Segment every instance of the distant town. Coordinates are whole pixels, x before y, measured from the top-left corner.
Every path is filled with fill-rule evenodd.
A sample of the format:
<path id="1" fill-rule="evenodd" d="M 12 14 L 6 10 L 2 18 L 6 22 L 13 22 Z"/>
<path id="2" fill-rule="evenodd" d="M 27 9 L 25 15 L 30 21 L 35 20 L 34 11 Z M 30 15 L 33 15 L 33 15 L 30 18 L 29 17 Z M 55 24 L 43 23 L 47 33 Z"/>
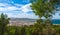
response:
<path id="1" fill-rule="evenodd" d="M 33 24 L 35 23 L 37 19 L 25 18 L 11 18 L 9 26 L 22 26 L 27 25 L 27 26 L 31 25 L 35 25 Z"/>

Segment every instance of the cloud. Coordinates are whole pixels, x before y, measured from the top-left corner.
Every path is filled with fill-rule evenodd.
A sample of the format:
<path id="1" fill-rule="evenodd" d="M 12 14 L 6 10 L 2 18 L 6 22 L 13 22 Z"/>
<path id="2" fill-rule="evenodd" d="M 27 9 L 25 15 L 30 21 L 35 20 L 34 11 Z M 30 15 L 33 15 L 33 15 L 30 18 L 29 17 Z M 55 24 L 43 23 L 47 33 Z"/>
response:
<path id="1" fill-rule="evenodd" d="M 12 17 L 11 16 L 17 18 L 32 18 L 37 19 L 39 17 L 37 16 L 34 14 L 33 14 L 21 13 L 16 15 L 15 13 L 15 15 L 12 13 L 5 13 L 9 15 L 8 17 Z M 15 16 L 13 16 L 13 15 L 14 15 Z"/>
<path id="2" fill-rule="evenodd" d="M 31 3 L 25 5 L 21 4 L 16 4 L 12 5 L 8 3 L 0 3 L 0 14 L 3 13 L 8 15 L 8 17 L 12 17 L 25 18 L 38 18 L 36 15 L 31 12 L 32 11 L 30 7 Z M 30 13 L 30 14 L 29 15 L 29 13 Z"/>
<path id="3" fill-rule="evenodd" d="M 14 11 L 19 10 L 23 12 L 28 12 L 33 10 L 30 9 L 30 5 L 32 4 L 23 5 L 19 4 L 15 4 L 15 6 L 13 6 L 8 4 L 0 3 L 0 11 Z M 18 7 L 19 6 L 21 7 Z"/>
<path id="4" fill-rule="evenodd" d="M 0 11 L 9 11 L 18 10 L 19 8 L 15 6 L 9 5 L 11 4 L 4 3 L 0 3 Z M 20 7 L 22 6 L 21 4 Z"/>
<path id="5" fill-rule="evenodd" d="M 22 4 L 13 4 L 17 7 L 20 7 L 24 5 Z"/>
<path id="6" fill-rule="evenodd" d="M 60 14 L 59 16 L 60 11 L 57 11 L 55 14 L 55 16 L 54 14 L 52 19 L 60 19 Z"/>
<path id="7" fill-rule="evenodd" d="M 3 6 L 3 7 L 8 5 L 6 3 L 5 5 L 2 3 L 0 3 L 0 7 Z"/>
<path id="8" fill-rule="evenodd" d="M 31 4 L 30 2 L 29 4 L 25 4 L 27 5 L 21 7 L 21 9 L 23 12 L 27 12 L 32 11 L 30 6 Z"/>
<path id="9" fill-rule="evenodd" d="M 18 18 L 38 18 L 38 16 L 35 15 L 32 11 L 30 5 L 31 5 L 31 3 L 28 3 L 28 4 L 17 4 L 20 3 L 20 1 L 16 0 L 18 3 L 15 2 L 15 0 L 13 1 L 13 0 L 5 0 L 3 1 L 3 0 L 0 0 L 0 15 L 1 13 L 7 14 L 8 15 L 8 17 L 18 17 Z M 53 18 L 57 19 L 56 18 L 60 18 L 59 15 L 53 15 Z M 27 2 L 27 0 L 25 0 L 25 1 L 23 0 L 24 2 Z M 21 1 L 22 1 L 22 0 Z M 21 2 L 22 3 L 22 2 Z"/>

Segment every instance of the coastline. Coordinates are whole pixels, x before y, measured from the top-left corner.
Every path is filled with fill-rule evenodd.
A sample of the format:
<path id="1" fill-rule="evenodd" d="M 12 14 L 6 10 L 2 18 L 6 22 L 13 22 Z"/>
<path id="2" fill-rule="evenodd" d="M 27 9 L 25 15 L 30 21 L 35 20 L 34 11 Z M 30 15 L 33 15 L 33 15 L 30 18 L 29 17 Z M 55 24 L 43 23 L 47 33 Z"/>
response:
<path id="1" fill-rule="evenodd" d="M 60 24 L 52 24 L 55 25 L 60 25 Z"/>

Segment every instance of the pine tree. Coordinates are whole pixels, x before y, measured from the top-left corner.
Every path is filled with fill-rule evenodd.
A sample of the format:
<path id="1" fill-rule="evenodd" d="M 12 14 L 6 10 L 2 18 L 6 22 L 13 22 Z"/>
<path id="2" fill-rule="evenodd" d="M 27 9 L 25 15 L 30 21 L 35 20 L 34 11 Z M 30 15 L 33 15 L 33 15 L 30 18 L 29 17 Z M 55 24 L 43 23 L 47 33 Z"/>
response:
<path id="1" fill-rule="evenodd" d="M 3 12 L 0 16 L 0 35 L 4 35 L 4 33 L 6 29 L 7 25 L 9 22 L 9 18 L 6 17 L 8 16 L 3 14 Z"/>

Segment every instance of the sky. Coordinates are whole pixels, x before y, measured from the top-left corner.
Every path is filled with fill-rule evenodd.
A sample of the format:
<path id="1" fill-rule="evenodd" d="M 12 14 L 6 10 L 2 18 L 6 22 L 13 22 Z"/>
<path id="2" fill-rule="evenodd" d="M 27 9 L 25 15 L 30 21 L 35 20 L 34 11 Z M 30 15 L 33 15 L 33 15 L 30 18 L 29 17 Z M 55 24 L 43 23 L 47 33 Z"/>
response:
<path id="1" fill-rule="evenodd" d="M 31 9 L 30 4 L 31 6 L 30 0 L 0 0 L 0 14 L 3 13 L 8 15 L 8 17 L 12 18 L 10 17 L 22 18 L 36 18 L 34 19 L 39 18 L 39 17 L 34 14 Z M 53 19 L 60 19 L 60 17 L 56 12 L 56 15 L 53 15 Z"/>

